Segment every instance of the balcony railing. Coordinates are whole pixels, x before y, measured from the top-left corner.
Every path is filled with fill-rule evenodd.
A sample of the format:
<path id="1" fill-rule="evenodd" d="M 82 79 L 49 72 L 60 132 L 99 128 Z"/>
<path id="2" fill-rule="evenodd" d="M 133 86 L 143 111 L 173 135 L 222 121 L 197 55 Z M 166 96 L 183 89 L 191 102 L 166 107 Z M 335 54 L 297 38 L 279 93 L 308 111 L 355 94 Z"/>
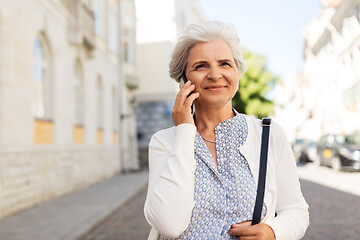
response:
<path id="1" fill-rule="evenodd" d="M 75 1 L 70 1 L 69 10 L 72 16 L 70 23 L 69 30 L 69 39 L 70 43 L 75 44 L 82 44 L 91 51 L 95 46 L 95 37 L 94 24 L 95 20 L 94 15 L 92 10 L 80 0 L 73 0 Z"/>
<path id="2" fill-rule="evenodd" d="M 125 80 L 126 86 L 130 89 L 135 89 L 139 87 L 139 79 L 137 75 L 134 75 L 130 74 L 132 75 L 125 74 Z"/>

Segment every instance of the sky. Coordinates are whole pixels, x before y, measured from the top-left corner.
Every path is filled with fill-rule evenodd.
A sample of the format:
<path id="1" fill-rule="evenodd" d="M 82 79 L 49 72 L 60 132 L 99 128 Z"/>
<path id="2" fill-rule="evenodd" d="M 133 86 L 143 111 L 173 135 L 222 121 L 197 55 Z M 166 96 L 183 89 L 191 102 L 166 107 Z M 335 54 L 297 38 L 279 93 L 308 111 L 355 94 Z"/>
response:
<path id="1" fill-rule="evenodd" d="M 254 53 L 260 54 L 266 57 L 269 69 L 274 73 L 278 75 L 285 81 L 290 78 L 303 69 L 303 56 L 304 38 L 303 33 L 305 28 L 313 18 L 317 16 L 321 5 L 320 0 L 235 0 L 197 0 L 202 11 L 207 20 L 218 20 L 233 24 L 239 33 L 240 41 L 240 45 Z"/>

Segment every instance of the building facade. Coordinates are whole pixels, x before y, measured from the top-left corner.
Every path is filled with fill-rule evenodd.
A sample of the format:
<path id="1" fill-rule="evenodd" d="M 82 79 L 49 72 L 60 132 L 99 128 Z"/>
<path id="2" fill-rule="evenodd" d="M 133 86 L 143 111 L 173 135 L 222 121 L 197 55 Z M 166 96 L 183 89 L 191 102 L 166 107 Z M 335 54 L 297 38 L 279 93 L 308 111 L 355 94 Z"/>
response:
<path id="1" fill-rule="evenodd" d="M 304 54 L 305 58 L 304 77 L 306 81 L 308 89 L 308 98 L 311 98 L 303 106 L 307 111 L 313 122 L 312 126 L 317 130 L 310 137 L 317 140 L 322 134 L 329 133 L 346 133 L 351 134 L 359 131 L 360 127 L 360 47 L 360 0 L 354 0 L 328 1 L 323 1 L 324 6 L 320 11 L 318 17 L 311 22 L 305 30 L 305 43 Z"/>
<path id="2" fill-rule="evenodd" d="M 171 116 L 171 112 L 175 97 L 179 89 L 179 85 L 174 80 L 169 77 L 169 71 L 168 66 L 172 51 L 180 34 L 185 30 L 186 26 L 192 23 L 198 23 L 205 20 L 198 5 L 196 0 L 136 0 L 136 8 L 138 17 L 137 26 L 137 33 L 139 68 L 140 83 L 139 87 L 136 91 L 137 116 L 139 156 L 141 167 L 147 167 L 147 158 L 148 144 L 151 137 L 156 131 L 172 126 L 173 122 Z M 161 5 L 161 11 L 158 10 Z"/>
<path id="3" fill-rule="evenodd" d="M 311 139 L 316 140 L 319 133 L 318 125 L 314 123 L 312 104 L 315 100 L 316 92 L 312 92 L 311 85 L 305 77 L 303 73 L 300 72 L 288 79 L 277 86 L 274 93 L 274 101 L 276 102 L 274 119 L 282 126 L 286 135 L 290 142 L 294 142 L 296 138 L 305 139 Z"/>
<path id="4" fill-rule="evenodd" d="M 138 62 L 136 36 L 136 15 L 135 0 L 119 0 L 118 2 L 120 9 L 119 15 L 120 22 L 119 27 L 120 35 L 119 33 L 120 65 L 120 80 L 122 80 L 120 91 L 120 101 L 119 99 L 120 109 L 120 157 L 123 171 L 130 171 L 139 169 L 137 137 L 136 119 L 135 106 L 136 108 L 135 97 L 135 91 L 139 86 Z M 103 0 L 98 1 L 104 2 Z"/>
<path id="5" fill-rule="evenodd" d="M 131 112 L 133 107 L 130 101 L 132 92 L 137 86 L 136 77 L 126 80 L 134 72 L 135 60 L 128 62 L 125 56 L 125 42 L 132 42 L 126 45 L 135 48 L 130 36 L 135 37 L 134 27 L 130 29 L 128 35 L 121 33 L 126 25 L 121 13 L 124 4 L 135 13 L 133 1 L 127 0 L 118 1 L 86 0 L 37 0 L 31 1 L 9 0 L 0 0 L 0 219 L 4 217 L 86 187 L 110 177 L 124 170 L 137 168 L 137 159 L 132 164 L 129 159 L 133 153 L 129 148 L 136 148 L 136 144 L 131 143 L 131 137 L 135 137 L 136 125 L 126 127 L 126 121 L 121 117 L 126 111 Z M 123 72 L 125 66 L 131 69 Z M 135 52 L 127 47 L 126 51 Z M 130 22 L 135 26 L 133 18 Z"/>

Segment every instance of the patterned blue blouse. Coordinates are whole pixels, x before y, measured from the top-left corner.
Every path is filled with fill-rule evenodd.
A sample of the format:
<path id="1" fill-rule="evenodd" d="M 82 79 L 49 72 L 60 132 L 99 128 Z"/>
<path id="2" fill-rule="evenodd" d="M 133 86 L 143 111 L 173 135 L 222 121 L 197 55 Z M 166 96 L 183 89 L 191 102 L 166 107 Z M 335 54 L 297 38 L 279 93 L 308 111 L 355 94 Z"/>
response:
<path id="1" fill-rule="evenodd" d="M 248 133 L 248 128 L 244 115 L 236 113 L 236 116 L 218 124 L 215 129 L 217 161 L 218 169 L 216 166 L 209 150 L 198 132 L 196 133 L 195 142 L 195 159 L 197 163 L 195 173 L 195 187 L 194 192 L 195 204 L 190 223 L 186 230 L 176 239 L 212 239 L 216 240 L 223 239 L 238 239 L 228 233 L 233 224 L 251 220 L 255 203 L 257 186 L 244 156 L 240 153 L 239 148 L 246 140 Z M 262 217 L 266 215 L 266 207 L 264 203 Z M 167 240 L 167 238 L 160 236 L 160 240 Z"/>

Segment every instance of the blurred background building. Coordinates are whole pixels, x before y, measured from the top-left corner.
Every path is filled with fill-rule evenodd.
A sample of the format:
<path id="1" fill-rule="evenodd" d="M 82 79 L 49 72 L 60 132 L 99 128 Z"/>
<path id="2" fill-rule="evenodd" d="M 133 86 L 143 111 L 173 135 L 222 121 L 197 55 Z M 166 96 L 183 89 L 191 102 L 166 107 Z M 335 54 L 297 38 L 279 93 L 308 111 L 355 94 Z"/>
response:
<path id="1" fill-rule="evenodd" d="M 0 0 L 0 188 L 0 218 L 86 187 L 123 171 L 138 169 L 136 135 L 136 127 L 133 91 L 140 85 L 137 73 L 135 33 L 136 29 L 134 0 L 43 0 L 21 1 Z"/>
<path id="2" fill-rule="evenodd" d="M 139 68 L 139 87 L 136 91 L 138 138 L 139 155 L 141 166 L 147 166 L 147 156 L 148 144 L 151 137 L 158 130 L 173 126 L 173 122 L 171 116 L 171 112 L 175 97 L 179 89 L 179 85 L 174 80 L 169 77 L 168 66 L 172 51 L 179 36 L 190 23 L 199 23 L 205 19 L 198 5 L 196 0 L 136 0 L 136 9 L 138 18 L 137 25 L 137 33 Z"/>
<path id="3" fill-rule="evenodd" d="M 314 124 L 311 107 L 315 97 L 317 96 L 316 89 L 311 89 L 308 81 L 302 72 L 300 72 L 291 78 L 281 82 L 277 87 L 274 96 L 274 100 L 276 101 L 275 112 L 276 119 L 284 129 L 288 139 L 292 141 L 296 138 L 306 139 L 310 137 L 307 136 L 313 136 L 314 140 L 320 134 L 319 129 Z"/>
<path id="4" fill-rule="evenodd" d="M 306 29 L 304 54 L 305 60 L 304 76 L 309 84 L 310 91 L 317 95 L 309 94 L 313 99 L 305 106 L 316 122 L 316 128 L 320 129 L 321 133 L 354 133 L 360 129 L 360 36 L 360 1 L 356 0 L 324 1 L 324 7 L 319 13 L 318 18 L 314 19 Z"/>
<path id="5" fill-rule="evenodd" d="M 359 133 L 360 125 L 360 22 L 360 0 L 322 0 L 323 6 L 320 10 L 318 16 L 311 21 L 304 31 L 305 38 L 304 55 L 305 62 L 303 72 L 283 84 L 281 88 L 282 93 L 276 115 L 288 130 L 290 139 L 299 138 L 306 138 L 317 140 L 326 133 L 347 134 Z"/>

